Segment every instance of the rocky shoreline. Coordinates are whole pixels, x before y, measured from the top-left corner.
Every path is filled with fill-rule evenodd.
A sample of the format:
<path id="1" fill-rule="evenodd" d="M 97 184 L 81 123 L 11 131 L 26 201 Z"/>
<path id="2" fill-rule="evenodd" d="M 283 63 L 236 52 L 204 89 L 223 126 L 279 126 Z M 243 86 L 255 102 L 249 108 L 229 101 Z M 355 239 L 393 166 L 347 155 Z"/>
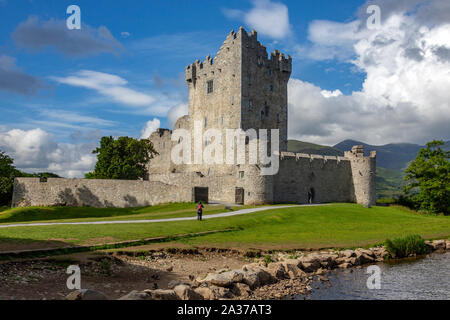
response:
<path id="1" fill-rule="evenodd" d="M 316 276 L 320 281 L 329 282 L 325 272 L 338 268 L 345 269 L 384 261 L 388 254 L 387 250 L 383 247 L 376 247 L 368 249 L 342 250 L 343 251 L 326 250 L 315 252 L 278 253 L 259 258 L 255 262 L 243 265 L 240 269 L 224 269 L 195 278 L 190 276 L 190 281 L 172 281 L 168 284 L 166 289 L 160 289 L 134 290 L 119 298 L 119 300 L 205 300 L 228 299 L 288 299 L 299 294 L 307 294 L 311 292 L 311 283 Z M 72 291 L 65 299 L 72 300 L 91 300 L 108 299 L 104 293 L 92 290 L 85 289 Z M 450 250 L 450 240 L 426 241 L 429 252 Z"/>

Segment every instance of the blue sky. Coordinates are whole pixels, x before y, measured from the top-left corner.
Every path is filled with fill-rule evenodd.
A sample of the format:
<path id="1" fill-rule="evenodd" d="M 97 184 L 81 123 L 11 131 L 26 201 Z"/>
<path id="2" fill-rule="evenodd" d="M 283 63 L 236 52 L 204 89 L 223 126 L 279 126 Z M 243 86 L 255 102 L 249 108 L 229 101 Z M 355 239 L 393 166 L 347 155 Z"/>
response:
<path id="1" fill-rule="evenodd" d="M 187 100 L 187 89 L 183 80 L 185 66 L 198 59 L 202 60 L 209 54 L 214 56 L 228 33 L 242 25 L 248 29 L 256 28 L 260 41 L 267 46 L 269 52 L 277 49 L 294 57 L 289 96 L 293 122 L 289 130 L 290 137 L 329 145 L 350 138 L 378 144 L 401 141 L 422 143 L 431 138 L 449 138 L 447 129 L 441 128 L 449 118 L 435 117 L 424 119 L 423 114 L 440 114 L 448 109 L 447 94 L 433 104 L 437 106 L 432 112 L 420 109 L 425 97 L 418 95 L 413 75 L 400 82 L 406 64 L 415 61 L 417 70 L 447 70 L 446 50 L 450 45 L 437 34 L 448 26 L 450 8 L 442 1 L 430 1 L 432 5 L 423 6 L 424 1 L 399 1 L 394 5 L 388 1 L 321 0 L 311 1 L 272 1 L 268 0 L 228 1 L 126 1 L 0 0 L 0 148 L 14 155 L 19 166 L 29 171 L 51 169 L 70 176 L 82 174 L 93 162 L 87 151 L 104 135 L 126 135 L 139 138 L 144 130 L 155 126 L 170 127 L 174 117 L 183 114 Z M 393 74 L 380 71 L 390 64 L 389 50 L 416 52 L 416 47 L 409 48 L 411 37 L 422 36 L 420 32 L 406 34 L 399 19 L 413 31 L 427 25 L 428 31 L 422 34 L 434 45 L 429 49 L 437 54 L 434 60 L 410 60 L 391 66 Z M 379 4 L 384 24 L 375 32 L 364 32 L 367 4 Z M 66 9 L 73 3 L 81 8 L 82 31 L 65 29 Z M 410 134 L 420 121 L 428 121 L 423 133 Z M 381 84 L 395 83 L 413 83 L 397 88 L 383 88 Z M 426 16 L 434 11 L 441 13 L 441 19 Z M 391 39 L 384 44 L 384 50 L 380 51 L 379 39 Z M 412 116 L 405 105 L 417 111 Z M 427 89 L 436 95 L 437 86 Z M 45 152 L 54 154 L 52 160 L 45 156 Z M 24 145 L 23 149 L 16 148 L 19 141 Z M 382 127 L 380 123 L 390 123 L 390 127 Z M 59 158 L 71 158 L 65 162 Z"/>
<path id="2" fill-rule="evenodd" d="M 111 52 L 87 54 L 79 57 L 60 52 L 52 46 L 37 49 L 17 48 L 11 35 L 19 24 L 36 15 L 41 23 L 50 19 L 65 20 L 68 16 L 65 9 L 74 1 L 6 1 L 1 8 L 0 33 L 1 53 L 15 57 L 17 66 L 23 71 L 44 81 L 46 88 L 32 96 L 23 96 L 0 91 L 2 117 L 0 125 L 18 128 L 31 128 L 37 124 L 29 120 L 46 121 L 48 113 L 39 116 L 39 109 L 74 111 L 81 114 L 113 122 L 117 125 L 97 127 L 106 134 L 138 136 L 147 119 L 143 116 L 162 116 L 157 111 L 154 115 L 149 109 L 143 114 L 128 113 L 126 106 L 96 98 L 96 93 L 82 88 L 76 88 L 55 83 L 50 77 L 64 77 L 83 69 L 115 74 L 127 80 L 130 87 L 142 92 L 159 92 L 174 95 L 174 100 L 187 99 L 187 89 L 183 82 L 184 67 L 197 59 L 203 59 L 209 54 L 214 56 L 228 32 L 244 23 L 226 17 L 223 13 L 223 8 L 237 8 L 245 10 L 251 8 L 252 2 L 229 1 L 76 1 L 82 13 L 82 23 L 95 28 L 105 26 L 123 47 Z M 345 6 L 341 6 L 342 1 L 292 1 L 289 5 L 290 19 L 294 33 L 292 37 L 281 42 L 261 35 L 261 42 L 267 45 L 270 52 L 276 47 L 289 54 L 289 42 L 306 42 L 308 22 L 315 19 L 330 19 L 345 21 L 354 16 L 361 1 L 345 1 Z M 334 61 L 322 62 L 294 59 L 293 76 L 315 83 L 325 89 L 340 89 L 343 93 L 360 88 L 363 79 L 362 75 L 349 72 L 351 65 Z M 61 139 L 67 139 L 60 128 L 42 126 L 49 131 L 61 135 Z M 121 32 L 129 32 L 129 37 L 121 36 Z M 162 117 L 162 125 L 170 126 Z M 155 78 L 162 81 L 162 87 L 159 82 L 155 84 Z"/>

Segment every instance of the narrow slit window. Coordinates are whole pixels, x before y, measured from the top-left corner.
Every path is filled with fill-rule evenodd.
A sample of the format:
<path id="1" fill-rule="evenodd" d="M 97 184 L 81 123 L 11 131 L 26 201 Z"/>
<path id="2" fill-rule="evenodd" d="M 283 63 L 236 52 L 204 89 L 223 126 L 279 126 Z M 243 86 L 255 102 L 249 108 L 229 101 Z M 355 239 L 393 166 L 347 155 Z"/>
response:
<path id="1" fill-rule="evenodd" d="M 208 94 L 212 93 L 214 89 L 213 80 L 209 80 L 208 82 L 207 80 L 207 92 Z"/>
<path id="2" fill-rule="evenodd" d="M 268 103 L 265 103 L 265 107 L 264 110 L 265 116 L 269 116 L 269 109 L 270 109 L 268 105 L 266 104 Z"/>

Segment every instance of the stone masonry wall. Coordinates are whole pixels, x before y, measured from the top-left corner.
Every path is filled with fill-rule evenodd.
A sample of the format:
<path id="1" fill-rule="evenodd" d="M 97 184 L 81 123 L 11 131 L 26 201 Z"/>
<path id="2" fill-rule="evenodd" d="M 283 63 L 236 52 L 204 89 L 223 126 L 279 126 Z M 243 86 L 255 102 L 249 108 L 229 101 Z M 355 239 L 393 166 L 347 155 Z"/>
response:
<path id="1" fill-rule="evenodd" d="M 312 192 L 313 196 L 312 202 L 316 203 L 337 202 L 352 202 L 355 200 L 354 193 L 351 164 L 350 160 L 343 157 L 337 157 L 303 154 L 300 153 L 282 152 L 281 157 L 279 174 L 274 177 L 274 202 L 279 203 L 299 203 L 304 204 L 309 202 L 309 193 Z"/>
<path id="2" fill-rule="evenodd" d="M 49 178 L 47 182 L 40 182 L 38 178 L 16 178 L 14 184 L 14 189 L 12 207 L 37 206 L 78 206 L 101 207 L 136 207 L 175 202 L 187 202 L 191 201 L 192 195 L 189 189 L 154 181 L 110 180 L 82 179 L 69 179 Z"/>

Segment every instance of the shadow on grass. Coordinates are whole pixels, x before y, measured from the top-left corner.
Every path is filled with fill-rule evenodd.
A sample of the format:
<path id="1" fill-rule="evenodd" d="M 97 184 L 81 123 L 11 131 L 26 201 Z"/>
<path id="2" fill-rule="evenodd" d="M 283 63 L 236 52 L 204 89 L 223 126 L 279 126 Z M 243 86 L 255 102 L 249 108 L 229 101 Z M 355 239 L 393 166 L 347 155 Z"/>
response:
<path id="1" fill-rule="evenodd" d="M 33 221 L 44 221 L 70 219 L 97 218 L 102 218 L 119 217 L 140 214 L 159 214 L 179 211 L 184 210 L 191 210 L 194 212 L 195 205 L 190 203 L 175 203 L 171 204 L 166 204 L 144 207 L 116 208 L 104 208 L 82 207 L 59 206 L 51 207 L 22 207 L 10 209 L 9 208 L 0 213 L 0 223 L 28 222 Z"/>

